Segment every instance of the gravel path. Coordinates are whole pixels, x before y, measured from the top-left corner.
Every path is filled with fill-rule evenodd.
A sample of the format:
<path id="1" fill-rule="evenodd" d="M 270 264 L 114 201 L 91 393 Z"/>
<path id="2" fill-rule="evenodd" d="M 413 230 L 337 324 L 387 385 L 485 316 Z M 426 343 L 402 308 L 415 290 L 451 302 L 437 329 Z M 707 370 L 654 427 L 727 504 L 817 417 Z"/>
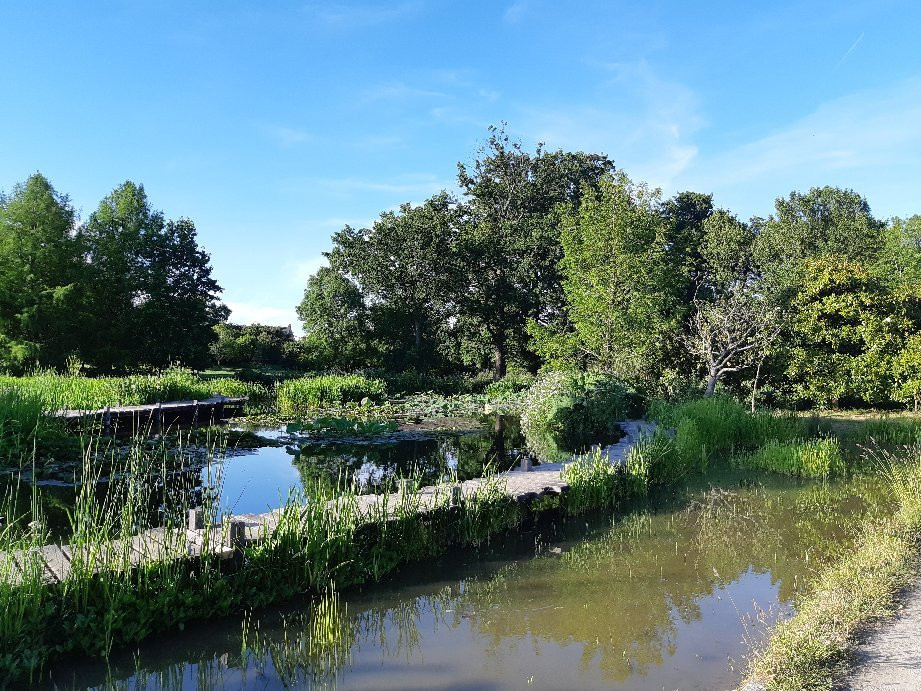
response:
<path id="1" fill-rule="evenodd" d="M 856 691 L 885 690 L 921 689 L 921 584 L 916 584 L 914 588 L 906 594 L 902 601 L 902 607 L 894 619 L 883 622 L 856 651 L 854 663 L 855 671 L 842 686 Z"/>

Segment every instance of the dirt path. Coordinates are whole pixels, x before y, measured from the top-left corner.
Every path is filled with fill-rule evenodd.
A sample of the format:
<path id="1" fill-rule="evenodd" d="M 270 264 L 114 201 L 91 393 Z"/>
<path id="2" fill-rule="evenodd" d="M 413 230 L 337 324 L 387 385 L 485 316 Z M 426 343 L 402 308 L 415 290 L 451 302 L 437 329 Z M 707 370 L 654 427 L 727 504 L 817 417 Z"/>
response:
<path id="1" fill-rule="evenodd" d="M 879 689 L 921 689 L 921 583 L 916 583 L 913 589 L 906 594 L 902 601 L 902 606 L 894 619 L 883 622 L 856 651 L 854 664 L 854 672 L 842 686 L 857 691 L 867 691 Z"/>

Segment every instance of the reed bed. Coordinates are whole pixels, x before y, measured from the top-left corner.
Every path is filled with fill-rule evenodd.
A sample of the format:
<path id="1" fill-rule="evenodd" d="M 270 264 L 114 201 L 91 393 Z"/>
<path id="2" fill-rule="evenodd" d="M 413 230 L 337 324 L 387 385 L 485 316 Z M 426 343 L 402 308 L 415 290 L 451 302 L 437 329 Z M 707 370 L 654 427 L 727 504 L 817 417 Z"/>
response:
<path id="1" fill-rule="evenodd" d="M 386 398 L 387 388 L 384 380 L 358 375 L 320 375 L 288 380 L 279 384 L 276 390 L 276 402 L 278 413 L 282 415 L 297 415 L 321 408 L 348 403 L 358 403 L 365 400 L 369 402 L 380 402 Z"/>

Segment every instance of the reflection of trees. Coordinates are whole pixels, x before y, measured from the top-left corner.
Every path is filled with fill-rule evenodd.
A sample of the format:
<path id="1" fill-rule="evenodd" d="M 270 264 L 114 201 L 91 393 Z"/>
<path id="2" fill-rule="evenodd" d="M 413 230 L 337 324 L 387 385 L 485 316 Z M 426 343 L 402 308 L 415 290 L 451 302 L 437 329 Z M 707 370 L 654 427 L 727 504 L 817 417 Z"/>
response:
<path id="1" fill-rule="evenodd" d="M 431 484 L 449 477 L 456 471 L 458 479 L 464 480 L 482 476 L 486 468 L 505 470 L 515 465 L 514 453 L 523 446 L 523 440 L 516 417 L 494 415 L 482 418 L 483 432 L 459 434 L 433 434 L 410 439 L 390 438 L 383 437 L 360 442 L 339 443 L 325 442 L 307 443 L 302 446 L 295 462 L 305 483 L 320 481 L 331 486 L 355 477 L 362 491 L 378 491 L 387 486 L 392 479 L 403 477 L 417 478 L 424 484 Z"/>
<path id="2" fill-rule="evenodd" d="M 396 598 L 388 596 L 356 608 L 351 602 L 338 621 L 343 650 L 371 646 L 387 658 L 410 658 L 423 654 L 430 625 L 452 629 L 469 626 L 481 636 L 488 654 L 470 663 L 503 666 L 506 657 L 519 651 L 528 657 L 544 643 L 582 646 L 582 666 L 587 669 L 597 663 L 606 678 L 620 682 L 663 663 L 678 648 L 679 623 L 700 620 L 702 599 L 749 571 L 768 573 L 786 602 L 810 572 L 832 557 L 855 535 L 862 516 L 879 510 L 880 482 L 861 480 L 849 484 L 819 485 L 780 481 L 771 487 L 700 490 L 688 496 L 657 501 L 655 510 L 631 512 L 598 537 L 558 543 L 565 551 L 511 562 L 484 579 L 460 577 L 451 588 L 412 586 Z M 312 627 L 310 607 L 299 613 L 261 616 L 262 658 L 266 674 L 297 686 L 297 681 L 347 675 L 349 654 L 324 658 L 311 657 L 306 635 Z M 179 640 L 157 660 L 142 652 L 141 662 L 162 680 L 179 668 L 198 663 L 203 688 L 221 688 L 217 676 L 232 684 L 247 665 L 253 675 L 261 653 L 256 649 L 248 660 L 241 659 L 240 628 L 207 626 L 207 634 L 190 641 Z M 125 676 L 135 672 L 130 659 L 122 667 Z"/>

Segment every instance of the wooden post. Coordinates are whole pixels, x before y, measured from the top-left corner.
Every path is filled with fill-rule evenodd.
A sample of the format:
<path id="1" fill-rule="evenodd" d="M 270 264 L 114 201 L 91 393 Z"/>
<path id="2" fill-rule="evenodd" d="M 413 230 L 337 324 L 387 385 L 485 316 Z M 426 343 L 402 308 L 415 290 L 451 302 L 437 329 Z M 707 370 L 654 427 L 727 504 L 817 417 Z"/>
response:
<path id="1" fill-rule="evenodd" d="M 111 410 L 109 406 L 106 406 L 103 415 L 103 436 L 107 437 L 111 436 L 112 429 L 111 428 Z"/>
<path id="2" fill-rule="evenodd" d="M 162 430 L 163 417 L 162 408 L 162 403 L 158 400 L 153 413 L 154 418 L 153 423 L 153 431 L 155 435 L 159 435 Z"/>
<path id="3" fill-rule="evenodd" d="M 199 413 L 199 402 L 197 399 L 193 401 L 193 412 L 192 425 L 195 426 L 197 425 Z"/>
<path id="4" fill-rule="evenodd" d="M 198 508 L 199 509 L 188 509 L 188 530 L 198 530 L 204 528 L 204 517 L 202 509 Z"/>
<path id="5" fill-rule="evenodd" d="M 461 503 L 462 497 L 462 489 L 460 485 L 454 485 L 451 489 L 451 506 L 457 506 Z"/>
<path id="6" fill-rule="evenodd" d="M 245 542 L 245 529 L 246 525 L 244 521 L 235 520 L 231 520 L 229 524 L 229 544 L 232 549 L 237 550 L 241 550 Z"/>
<path id="7" fill-rule="evenodd" d="M 520 469 L 523 472 L 527 472 L 531 470 L 531 465 L 529 455 L 525 454 L 521 456 Z"/>

